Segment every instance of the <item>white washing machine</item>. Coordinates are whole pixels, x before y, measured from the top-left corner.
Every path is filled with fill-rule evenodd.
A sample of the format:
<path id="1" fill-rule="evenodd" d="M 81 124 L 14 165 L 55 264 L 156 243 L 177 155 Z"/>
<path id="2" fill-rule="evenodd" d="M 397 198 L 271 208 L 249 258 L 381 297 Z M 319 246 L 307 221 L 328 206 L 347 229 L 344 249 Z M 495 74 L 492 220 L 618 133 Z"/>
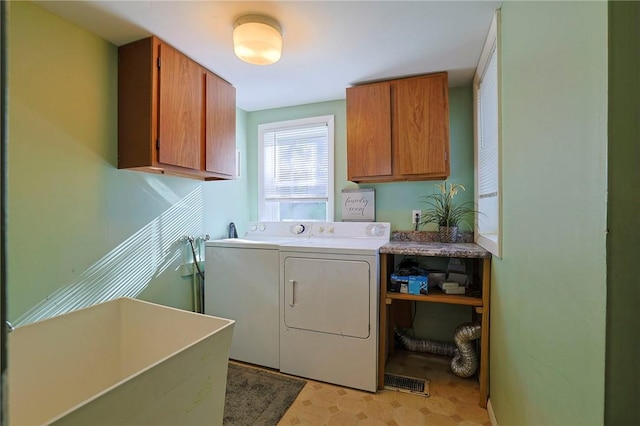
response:
<path id="1" fill-rule="evenodd" d="M 279 250 L 280 244 L 308 238 L 311 227 L 310 223 L 251 223 L 243 238 L 216 240 L 205 242 L 205 314 L 236 320 L 230 351 L 230 358 L 240 361 L 277 369 L 279 368 Z"/>
<path id="2" fill-rule="evenodd" d="M 379 248 L 389 241 L 390 223 L 326 223 L 314 225 L 309 239 L 281 244 L 280 249 L 280 370 L 285 373 L 373 392 L 377 390 L 379 267 Z"/>

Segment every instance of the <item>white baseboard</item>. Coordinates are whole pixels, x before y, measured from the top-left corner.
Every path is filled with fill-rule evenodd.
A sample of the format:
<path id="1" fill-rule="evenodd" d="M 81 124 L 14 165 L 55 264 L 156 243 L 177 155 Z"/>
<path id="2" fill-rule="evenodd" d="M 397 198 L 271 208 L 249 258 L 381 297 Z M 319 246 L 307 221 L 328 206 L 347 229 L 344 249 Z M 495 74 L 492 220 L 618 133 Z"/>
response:
<path id="1" fill-rule="evenodd" d="M 498 423 L 494 413 L 493 408 L 491 402 L 491 401 L 489 398 L 487 405 L 487 409 L 490 421 L 492 426 L 498 426 Z"/>

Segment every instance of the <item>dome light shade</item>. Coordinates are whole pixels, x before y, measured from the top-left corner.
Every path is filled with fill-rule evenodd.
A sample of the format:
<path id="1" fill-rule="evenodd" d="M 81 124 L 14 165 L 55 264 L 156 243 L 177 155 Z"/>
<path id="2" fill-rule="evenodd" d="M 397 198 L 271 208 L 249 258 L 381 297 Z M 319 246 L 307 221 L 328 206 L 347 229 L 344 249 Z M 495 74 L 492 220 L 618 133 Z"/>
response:
<path id="1" fill-rule="evenodd" d="M 280 27 L 277 21 L 265 16 L 257 15 L 246 15 L 237 19 L 234 24 L 233 37 L 234 51 L 237 57 L 246 62 L 258 65 L 266 65 L 275 63 L 280 59 L 282 50 L 282 36 Z"/>

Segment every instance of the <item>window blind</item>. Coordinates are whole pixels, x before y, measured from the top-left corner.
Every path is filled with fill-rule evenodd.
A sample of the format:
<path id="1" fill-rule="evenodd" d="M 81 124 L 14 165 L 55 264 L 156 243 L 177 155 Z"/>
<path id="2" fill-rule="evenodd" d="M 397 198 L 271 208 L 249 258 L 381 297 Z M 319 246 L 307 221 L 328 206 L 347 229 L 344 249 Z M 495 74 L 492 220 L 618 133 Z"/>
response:
<path id="1" fill-rule="evenodd" d="M 498 195 L 498 106 L 498 79 L 496 46 L 494 45 L 492 50 L 483 75 L 478 85 L 477 105 L 479 132 L 479 186 L 478 193 L 480 198 L 492 197 Z"/>
<path id="2" fill-rule="evenodd" d="M 270 130 L 264 133 L 264 201 L 327 201 L 329 196 L 329 186 L 328 129 L 327 124 L 293 128 L 287 128 Z"/>
<path id="3" fill-rule="evenodd" d="M 476 217 L 475 238 L 476 243 L 488 250 L 494 255 L 499 257 L 501 253 L 501 219 L 500 156 L 501 143 L 500 138 L 500 74 L 499 70 L 500 48 L 498 33 L 500 18 L 500 10 L 496 10 L 479 62 L 474 79 L 475 114 L 476 118 L 475 129 L 475 167 L 476 171 L 475 184 L 476 191 L 474 199 L 479 213 Z"/>

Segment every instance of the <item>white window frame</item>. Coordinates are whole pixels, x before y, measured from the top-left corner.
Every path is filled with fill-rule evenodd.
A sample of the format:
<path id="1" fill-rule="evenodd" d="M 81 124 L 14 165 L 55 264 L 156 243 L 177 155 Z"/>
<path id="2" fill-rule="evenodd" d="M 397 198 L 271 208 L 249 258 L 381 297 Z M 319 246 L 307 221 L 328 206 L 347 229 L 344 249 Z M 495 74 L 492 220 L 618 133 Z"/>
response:
<path id="1" fill-rule="evenodd" d="M 501 87 L 500 46 L 500 10 L 496 10 L 488 35 L 484 45 L 473 81 L 474 95 L 474 152 L 475 190 L 474 199 L 480 214 L 476 216 L 476 221 L 474 234 L 476 243 L 486 249 L 496 257 L 501 257 L 502 225 L 501 215 L 502 205 L 501 181 L 502 177 L 501 136 Z M 480 192 L 480 166 L 479 151 L 480 145 L 478 99 L 479 94 L 478 90 L 494 52 L 496 56 L 497 70 L 497 109 L 496 113 L 497 121 L 497 190 L 494 195 L 483 195 L 486 201 L 495 197 L 493 204 L 496 209 L 483 211 Z M 484 220 L 496 223 L 495 232 L 482 232 L 481 225 Z"/>
<path id="2" fill-rule="evenodd" d="M 263 221 L 272 219 L 266 217 L 264 178 L 264 139 L 265 133 L 278 129 L 301 127 L 322 125 L 326 125 L 328 129 L 328 181 L 328 195 L 326 213 L 326 221 L 334 221 L 334 200 L 335 196 L 334 175 L 334 115 L 327 115 L 284 121 L 261 124 L 258 127 L 258 141 L 259 145 L 258 156 L 258 219 Z"/>

